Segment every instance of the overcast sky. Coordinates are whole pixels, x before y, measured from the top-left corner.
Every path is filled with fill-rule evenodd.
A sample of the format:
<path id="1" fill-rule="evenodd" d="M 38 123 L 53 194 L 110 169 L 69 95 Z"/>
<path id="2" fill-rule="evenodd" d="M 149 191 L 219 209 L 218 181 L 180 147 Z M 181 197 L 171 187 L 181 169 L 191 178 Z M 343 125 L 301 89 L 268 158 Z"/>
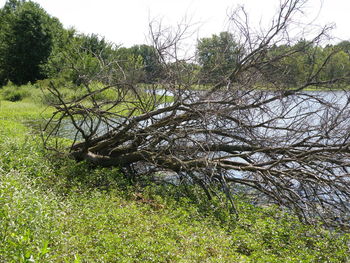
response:
<path id="1" fill-rule="evenodd" d="M 128 47 L 132 45 L 146 43 L 146 37 L 148 33 L 148 22 L 152 19 L 163 19 L 164 23 L 171 24 L 175 24 L 186 16 L 200 29 L 195 37 L 204 37 L 224 30 L 227 25 L 227 14 L 229 10 L 243 4 L 255 22 L 269 18 L 274 12 L 278 6 L 279 0 L 35 0 L 50 14 L 58 18 L 66 28 L 73 27 L 80 32 L 87 33 L 95 33 L 104 36 L 111 41 Z M 343 40 L 350 40 L 350 22 L 349 18 L 350 6 L 350 0 L 309 0 L 307 6 L 306 10 L 307 17 L 310 21 L 315 19 L 318 24 L 335 22 L 336 26 L 333 35 Z M 2 7 L 6 1 L 0 0 L 0 6 Z"/>

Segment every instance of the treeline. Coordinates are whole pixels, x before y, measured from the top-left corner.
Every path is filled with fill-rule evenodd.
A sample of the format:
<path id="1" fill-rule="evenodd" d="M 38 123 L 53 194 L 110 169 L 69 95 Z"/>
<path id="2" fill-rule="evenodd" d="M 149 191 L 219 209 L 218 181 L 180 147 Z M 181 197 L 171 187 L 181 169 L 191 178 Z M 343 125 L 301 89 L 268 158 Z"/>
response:
<path id="1" fill-rule="evenodd" d="M 312 42 L 302 39 L 295 43 L 291 43 L 271 46 L 266 50 L 267 60 L 274 58 L 270 63 L 266 63 L 262 62 L 253 69 L 261 74 L 261 78 L 265 78 L 274 81 L 279 84 L 283 84 L 289 86 L 293 86 L 304 83 L 311 80 L 316 81 L 336 81 L 343 84 L 349 84 L 350 62 L 350 41 L 343 41 L 335 45 L 328 45 L 324 47 L 314 40 Z M 216 83 L 222 80 L 223 76 L 230 78 L 230 74 L 235 71 L 235 68 L 240 67 L 247 54 L 254 55 L 254 51 L 237 43 L 233 35 L 227 32 L 222 32 L 218 35 L 212 35 L 212 37 L 200 39 L 197 46 L 197 61 L 200 66 L 200 79 L 205 82 L 210 83 Z"/>
<path id="2" fill-rule="evenodd" d="M 114 45 L 103 38 L 95 34 L 88 35 L 80 34 L 73 29 L 65 29 L 57 18 L 52 17 L 36 3 L 23 0 L 8 0 L 0 12 L 0 85 L 5 85 L 10 81 L 17 85 L 48 78 L 60 78 L 79 85 L 85 81 L 90 81 L 100 74 L 102 70 L 108 70 L 110 78 L 131 79 L 138 83 L 157 83 L 167 78 L 167 72 L 173 68 L 183 68 L 187 70 L 173 70 L 179 74 L 179 78 L 188 77 L 192 83 L 203 84 L 216 84 L 225 78 L 230 79 L 230 75 L 240 64 L 246 53 L 252 52 L 237 42 L 234 35 L 225 32 L 198 40 L 196 48 L 196 59 L 190 63 L 183 61 L 164 62 L 161 52 L 150 45 L 138 45 L 128 48 Z M 318 76 L 318 80 L 327 79 L 333 79 L 345 84 L 349 84 L 347 79 L 338 79 L 350 70 L 350 41 L 344 41 L 334 45 L 321 46 L 305 40 L 301 40 L 296 43 L 276 45 L 268 50 L 270 57 L 277 57 L 276 62 L 268 65 L 261 64 L 258 69 L 262 77 L 274 78 L 277 82 L 292 86 L 302 83 L 311 78 L 316 66 L 322 68 L 322 72 Z M 322 67 L 324 60 L 328 62 L 326 67 Z"/>
<path id="3" fill-rule="evenodd" d="M 153 47 L 146 45 L 138 45 L 128 48 L 117 46 L 107 41 L 102 37 L 95 34 L 88 35 L 80 34 L 73 29 L 65 29 L 57 18 L 52 17 L 35 2 L 20 0 L 9 0 L 0 11 L 0 84 L 4 85 L 9 81 L 19 85 L 47 78 L 63 78 L 69 80 L 78 85 L 86 79 L 92 79 L 101 69 L 101 61 L 111 72 L 111 77 L 118 73 L 122 77 L 126 78 L 132 74 L 136 81 L 148 83 L 157 81 L 161 76 L 161 65 L 157 52 Z M 113 72 L 113 68 L 118 69 Z"/>

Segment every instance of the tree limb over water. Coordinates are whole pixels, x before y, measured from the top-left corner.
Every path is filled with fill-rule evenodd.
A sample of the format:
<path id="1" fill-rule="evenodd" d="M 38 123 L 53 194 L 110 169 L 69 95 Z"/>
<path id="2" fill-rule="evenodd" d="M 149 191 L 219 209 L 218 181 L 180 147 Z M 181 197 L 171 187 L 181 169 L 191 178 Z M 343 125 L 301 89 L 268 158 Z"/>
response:
<path id="1" fill-rule="evenodd" d="M 340 90 L 342 81 L 349 79 L 347 75 L 325 80 L 323 73 L 337 50 L 321 58 L 313 56 L 319 46 L 327 39 L 329 28 L 324 26 L 312 39 L 296 45 L 289 33 L 298 26 L 301 32 L 313 26 L 295 22 L 294 17 L 300 15 L 305 1 L 297 0 L 284 0 L 268 30 L 254 30 L 248 23 L 248 17 L 243 8 L 236 10 L 230 17 L 232 33 L 237 42 L 235 46 L 235 64 L 220 72 L 220 59 L 207 70 L 215 71 L 215 83 L 208 84 L 207 78 L 196 73 L 197 64 L 190 57 L 187 61 L 178 56 L 180 44 L 189 25 L 180 26 L 174 31 L 160 27 L 151 29 L 153 44 L 158 53 L 159 62 L 162 66 L 162 78 L 155 83 L 146 85 L 139 84 L 133 77 L 138 74 L 128 74 L 119 61 L 107 63 L 101 60 L 99 73 L 82 80 L 84 92 L 72 100 L 66 100 L 59 88 L 52 84 L 49 89 L 55 100 L 53 106 L 57 109 L 47 127 L 52 127 L 49 137 L 54 136 L 67 119 L 76 130 L 75 139 L 70 149 L 70 155 L 79 161 L 86 160 L 97 166 L 118 166 L 134 176 L 147 175 L 151 176 L 158 171 L 172 171 L 204 188 L 209 198 L 215 193 L 213 185 L 219 185 L 229 196 L 241 185 L 260 198 L 292 209 L 306 221 L 321 220 L 329 225 L 338 224 L 346 225 L 349 214 L 350 184 L 349 168 L 350 164 L 350 130 L 349 109 L 350 97 L 348 93 Z M 302 80 L 292 85 L 287 81 L 292 75 L 283 62 L 287 59 L 293 59 L 309 49 L 309 65 Z M 318 87 L 337 88 L 337 90 L 326 92 L 305 90 Z M 105 85 L 92 88 L 92 82 L 101 81 Z"/>

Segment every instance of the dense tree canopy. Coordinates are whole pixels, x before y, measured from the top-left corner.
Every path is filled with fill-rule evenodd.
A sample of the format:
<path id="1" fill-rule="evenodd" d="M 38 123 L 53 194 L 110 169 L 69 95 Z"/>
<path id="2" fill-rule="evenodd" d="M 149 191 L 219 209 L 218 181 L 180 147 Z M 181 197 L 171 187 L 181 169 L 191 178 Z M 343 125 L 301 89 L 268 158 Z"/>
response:
<path id="1" fill-rule="evenodd" d="M 197 58 L 199 63 L 202 67 L 201 73 L 203 81 L 213 83 L 217 82 L 221 77 L 228 74 L 232 69 L 236 67 L 239 57 L 243 52 L 234 38 L 233 34 L 228 32 L 222 32 L 218 35 L 214 35 L 209 38 L 204 38 L 199 40 L 197 46 Z"/>
<path id="2" fill-rule="evenodd" d="M 95 34 L 87 35 L 77 33 L 73 28 L 68 30 L 63 30 L 53 50 L 49 58 L 47 65 L 50 78 L 61 78 L 67 81 L 70 81 L 77 85 L 79 85 L 87 79 L 93 79 L 96 74 L 98 74 L 99 68 L 99 64 L 101 61 L 110 68 L 115 66 L 114 62 L 116 54 L 114 45 L 105 40 L 106 39 Z"/>
<path id="3" fill-rule="evenodd" d="M 37 3 L 12 0 L 5 4 L 0 13 L 0 65 L 0 82 L 3 83 L 9 80 L 17 84 L 21 84 L 41 79 L 46 77 L 44 66 L 52 50 L 54 39 L 54 30 L 62 27 L 57 19 L 51 18 Z"/>
<path id="4" fill-rule="evenodd" d="M 158 80 L 162 77 L 162 66 L 160 61 L 160 57 L 157 50 L 153 47 L 148 45 L 136 45 L 130 48 L 132 54 L 137 57 L 139 56 L 142 58 L 142 62 L 145 74 L 143 81 L 147 83 L 148 83 L 154 82 Z"/>
<path id="5" fill-rule="evenodd" d="M 87 35 L 81 34 L 72 29 L 65 30 L 58 20 L 49 16 L 39 5 L 31 1 L 9 0 L 0 11 L 0 84 L 4 84 L 9 80 L 17 84 L 21 84 L 47 77 L 65 79 L 79 85 L 84 81 L 98 75 L 101 61 L 107 66 L 111 76 L 134 76 L 135 81 L 145 83 L 157 83 L 164 82 L 167 78 L 165 68 L 173 69 L 177 68 L 177 78 L 198 79 L 202 83 L 215 84 L 220 82 L 223 84 L 236 81 L 229 76 L 233 69 L 237 69 L 237 62 L 245 55 L 246 51 L 236 38 L 235 34 L 231 32 L 223 32 L 198 40 L 196 48 L 196 63 L 188 63 L 184 60 L 163 62 L 161 50 L 149 45 L 136 45 L 129 48 L 115 46 L 96 34 Z M 311 42 L 302 39 L 297 42 L 291 43 L 276 43 L 274 47 L 266 51 L 269 57 L 281 56 L 286 53 L 295 55 L 282 57 L 267 65 L 261 65 L 261 72 L 264 72 L 266 77 L 276 77 L 276 81 L 285 85 L 294 86 L 305 81 L 309 77 L 311 67 L 319 67 L 324 58 L 332 54 L 337 53 L 318 76 L 320 80 L 324 79 L 337 78 L 350 70 L 350 44 L 347 40 L 334 45 L 314 45 L 317 40 Z M 349 81 L 343 80 L 344 85 Z"/>

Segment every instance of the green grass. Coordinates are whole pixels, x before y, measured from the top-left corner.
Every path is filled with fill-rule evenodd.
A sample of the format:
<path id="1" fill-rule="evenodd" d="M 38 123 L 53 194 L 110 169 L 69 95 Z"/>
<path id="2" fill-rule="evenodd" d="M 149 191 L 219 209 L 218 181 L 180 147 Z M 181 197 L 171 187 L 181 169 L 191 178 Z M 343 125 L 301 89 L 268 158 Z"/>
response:
<path id="1" fill-rule="evenodd" d="M 0 101 L 0 262 L 349 262 L 349 236 L 327 231 L 321 228 L 303 225 L 294 217 L 274 207 L 258 208 L 244 202 L 241 198 L 236 198 L 240 216 L 238 220 L 232 218 L 223 204 L 219 200 L 207 201 L 199 189 L 155 185 L 146 181 L 132 183 L 116 169 L 94 169 L 85 163 L 76 163 L 71 160 L 44 151 L 38 138 L 23 123 L 30 119 L 38 119 L 41 114 L 49 114 L 51 110 L 29 101 L 14 102 Z"/>

